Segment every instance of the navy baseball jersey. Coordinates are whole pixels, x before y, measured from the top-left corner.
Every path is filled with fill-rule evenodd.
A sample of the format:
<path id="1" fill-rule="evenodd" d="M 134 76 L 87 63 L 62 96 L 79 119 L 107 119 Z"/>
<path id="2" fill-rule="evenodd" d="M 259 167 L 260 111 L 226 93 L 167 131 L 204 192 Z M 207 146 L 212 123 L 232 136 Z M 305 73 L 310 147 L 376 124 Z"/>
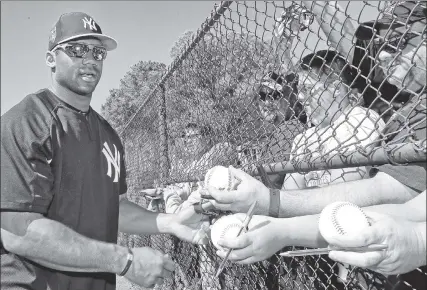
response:
<path id="1" fill-rule="evenodd" d="M 40 213 L 71 228 L 84 236 L 101 241 L 113 243 L 117 243 L 119 205 L 119 195 L 127 191 L 123 147 L 117 134 L 105 120 L 91 108 L 85 114 L 62 101 L 46 88 L 27 97 L 1 117 L 1 209 L 19 211 Z M 46 283 L 51 290 L 115 290 L 115 273 L 81 273 L 57 271 L 45 268 L 6 251 L 1 257 L 1 289 L 46 289 Z"/>

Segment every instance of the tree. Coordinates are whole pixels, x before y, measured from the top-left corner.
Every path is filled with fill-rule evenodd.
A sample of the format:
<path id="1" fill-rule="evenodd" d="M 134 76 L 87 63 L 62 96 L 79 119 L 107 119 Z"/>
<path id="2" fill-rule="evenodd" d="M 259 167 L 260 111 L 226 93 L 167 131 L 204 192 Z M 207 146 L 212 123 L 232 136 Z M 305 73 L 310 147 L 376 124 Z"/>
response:
<path id="1" fill-rule="evenodd" d="M 208 125 L 213 128 L 217 139 L 242 141 L 242 138 L 251 138 L 259 133 L 256 127 L 261 128 L 256 106 L 253 100 L 262 78 L 269 70 L 280 67 L 272 45 L 251 34 L 238 33 L 234 31 L 221 32 L 217 31 L 212 33 L 207 33 L 203 38 L 186 57 L 166 84 L 168 126 L 172 133 L 179 134 L 179 128 L 184 127 L 186 122 L 196 122 L 203 125 Z M 186 31 L 175 43 L 170 52 L 172 58 L 181 55 L 191 42 L 195 35 L 193 31 Z M 253 127 L 248 130 L 248 125 Z M 233 127 L 232 133 L 229 128 Z"/>
<path id="2" fill-rule="evenodd" d="M 197 34 L 193 31 L 189 30 L 187 30 L 177 39 L 170 50 L 170 58 L 175 59 L 183 53 L 188 46 L 192 41 L 193 37 Z"/>
<path id="3" fill-rule="evenodd" d="M 117 131 L 121 131 L 128 121 L 135 113 L 142 102 L 147 98 L 149 94 L 155 87 L 166 70 L 166 65 L 162 63 L 150 61 L 140 61 L 131 67 L 130 69 L 120 81 L 119 89 L 111 89 L 108 98 L 101 108 L 101 113 Z"/>
<path id="4" fill-rule="evenodd" d="M 266 122 L 261 121 L 255 96 L 262 79 L 269 71 L 280 67 L 279 60 L 274 51 L 274 47 L 253 34 L 238 33 L 230 30 L 225 32 L 215 30 L 206 34 L 186 56 L 166 82 L 167 119 L 168 133 L 171 141 L 169 146 L 170 160 L 182 159 L 191 160 L 192 156 L 186 156 L 179 142 L 173 142 L 175 137 L 179 138 L 185 125 L 190 122 L 209 127 L 213 130 L 210 138 L 213 144 L 221 142 L 230 142 L 240 146 L 245 143 L 258 144 L 258 140 L 270 133 L 274 128 L 267 128 Z M 177 57 L 183 54 L 192 42 L 195 36 L 194 32 L 186 31 L 175 43 L 170 51 L 171 57 Z"/>

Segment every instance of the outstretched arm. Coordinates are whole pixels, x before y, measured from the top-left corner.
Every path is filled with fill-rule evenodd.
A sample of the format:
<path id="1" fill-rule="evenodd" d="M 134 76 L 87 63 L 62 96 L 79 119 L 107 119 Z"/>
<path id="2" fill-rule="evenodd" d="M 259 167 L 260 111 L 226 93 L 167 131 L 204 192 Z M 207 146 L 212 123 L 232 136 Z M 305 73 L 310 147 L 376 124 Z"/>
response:
<path id="1" fill-rule="evenodd" d="M 36 262 L 44 266 L 58 270 L 86 272 L 108 272 L 119 273 L 125 268 L 127 257 L 127 248 L 109 243 L 102 242 L 91 239 L 79 234 L 61 223 L 48 219 L 37 213 L 21 212 L 1 212 L 1 241 L 6 250 Z"/>
<path id="2" fill-rule="evenodd" d="M 152 212 L 124 198 L 120 201 L 119 218 L 119 231 L 126 233 L 139 235 L 160 234 L 172 234 L 185 241 L 198 244 L 205 244 L 207 238 L 205 232 L 208 226 L 205 215 L 196 213 L 196 210 L 194 206 L 190 206 L 186 208 L 181 208 L 179 212 L 172 214 L 168 214 Z"/>
<path id="3" fill-rule="evenodd" d="M 410 267 L 415 268 L 425 263 L 425 255 L 419 253 L 425 253 L 425 222 L 426 210 L 425 206 L 426 194 L 425 191 L 413 199 L 403 204 L 390 204 L 363 208 L 368 216 L 375 219 L 372 227 L 357 238 L 352 237 L 343 242 L 342 246 L 348 247 L 353 246 L 366 246 L 373 243 L 387 243 L 390 247 L 389 252 L 393 255 L 399 252 L 403 256 L 411 251 L 412 256 L 399 266 L 401 270 Z M 244 264 L 257 262 L 266 259 L 286 246 L 301 246 L 314 248 L 329 246 L 318 230 L 319 215 L 312 215 L 289 218 L 274 218 L 255 215 L 249 225 L 249 231 L 236 238 L 222 240 L 218 243 L 225 247 L 235 249 L 228 258 L 232 261 Z M 374 268 L 385 273 L 395 270 L 396 260 L 400 263 L 403 259 L 382 260 L 382 268 Z M 235 214 L 237 218 L 244 220 L 245 214 Z M 387 216 L 380 214 L 387 210 L 392 216 Z M 218 253 L 222 258 L 225 254 L 223 251 Z M 402 234 L 397 229 L 408 231 Z M 410 247 L 405 249 L 405 244 Z M 381 257 L 389 257 L 387 254 Z M 419 256 L 416 260 L 413 256 Z M 405 242 L 400 242 L 406 238 Z"/>
<path id="4" fill-rule="evenodd" d="M 419 222 L 426 222 L 426 190 L 417 196 L 403 204 L 384 204 L 366 207 L 363 209 L 369 211 L 374 211 L 381 214 L 386 214 L 392 216 L 396 218 L 403 219 L 410 221 Z"/>
<path id="5" fill-rule="evenodd" d="M 227 211 L 239 212 L 243 213 L 247 211 L 253 202 L 257 200 L 256 214 L 269 215 L 272 203 L 280 202 L 279 217 L 290 217 L 317 214 L 327 205 L 336 201 L 348 201 L 362 207 L 390 203 L 403 203 L 414 197 L 417 193 L 399 182 L 385 173 L 380 172 L 373 178 L 354 181 L 330 185 L 325 187 L 297 190 L 284 190 L 280 191 L 280 201 L 271 199 L 270 190 L 262 183 L 241 170 L 230 167 L 231 174 L 241 180 L 241 182 L 236 190 L 226 192 L 217 190 L 213 188 L 208 188 L 210 196 L 204 196 L 204 198 L 212 199 L 212 203 L 217 209 Z"/>
<path id="6" fill-rule="evenodd" d="M 352 39 L 356 30 L 349 17 L 346 16 L 345 11 L 338 3 L 337 1 L 302 1 L 303 5 L 314 14 L 316 19 L 327 38 L 328 45 L 336 48 L 338 52 L 347 58 L 349 63 L 352 63 L 353 55 L 353 43 Z"/>
<path id="7" fill-rule="evenodd" d="M 305 30 L 312 22 L 313 16 L 303 7 L 297 4 L 292 4 L 292 6 L 285 8 L 280 17 L 276 21 L 273 31 L 273 38 L 272 40 L 276 51 L 275 52 L 281 64 L 281 68 L 284 74 L 287 74 L 293 70 L 293 65 L 290 51 L 295 37 L 301 31 Z"/>
<path id="8" fill-rule="evenodd" d="M 314 214 L 320 213 L 325 206 L 336 201 L 348 201 L 362 207 L 390 203 L 403 203 L 411 199 L 416 193 L 387 174 L 381 172 L 372 178 L 353 181 L 330 185 L 326 187 L 298 190 L 281 191 L 280 208 L 280 217 L 289 217 Z"/>
<path id="9" fill-rule="evenodd" d="M 165 233 L 170 233 L 169 225 L 171 221 L 172 214 L 166 214 L 154 212 L 148 210 L 130 201 L 123 197 L 120 202 L 119 213 L 119 231 L 124 233 L 141 235 L 145 235 Z"/>

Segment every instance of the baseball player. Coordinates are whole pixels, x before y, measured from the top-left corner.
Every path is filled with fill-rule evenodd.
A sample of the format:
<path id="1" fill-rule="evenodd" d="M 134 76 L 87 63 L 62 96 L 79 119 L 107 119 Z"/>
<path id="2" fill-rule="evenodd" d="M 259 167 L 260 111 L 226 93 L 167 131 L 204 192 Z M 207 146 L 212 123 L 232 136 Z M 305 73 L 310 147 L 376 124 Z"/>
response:
<path id="1" fill-rule="evenodd" d="M 46 54 L 46 63 L 51 71 L 51 86 L 29 95 L 1 117 L 1 244 L 1 289 L 70 290 L 104 290 L 115 289 L 115 276 L 120 275 L 141 286 L 148 287 L 163 283 L 163 279 L 172 275 L 175 265 L 171 259 L 158 251 L 146 247 L 129 249 L 116 244 L 118 231 L 134 234 L 146 234 L 169 233 L 193 243 L 204 243 L 206 239 L 200 230 L 201 218 L 191 207 L 177 214 L 162 214 L 150 212 L 128 201 L 125 197 L 127 188 L 123 146 L 118 135 L 102 117 L 90 107 L 92 95 L 101 77 L 107 54 L 118 46 L 116 40 L 104 34 L 99 25 L 91 16 L 80 12 L 62 14 L 51 31 Z"/>

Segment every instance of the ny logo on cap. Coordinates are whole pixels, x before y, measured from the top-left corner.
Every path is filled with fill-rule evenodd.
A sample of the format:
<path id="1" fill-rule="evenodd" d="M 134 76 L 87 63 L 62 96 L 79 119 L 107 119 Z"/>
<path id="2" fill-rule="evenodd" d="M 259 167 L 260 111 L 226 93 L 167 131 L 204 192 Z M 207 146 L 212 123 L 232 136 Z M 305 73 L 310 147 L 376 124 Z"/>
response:
<path id="1" fill-rule="evenodd" d="M 84 28 L 87 29 L 87 25 L 88 26 L 90 30 L 95 31 L 97 31 L 96 22 L 91 18 L 84 17 L 82 20 L 83 22 Z"/>
<path id="2" fill-rule="evenodd" d="M 49 37 L 50 42 L 54 42 L 56 38 L 56 25 L 51 31 L 51 32 L 50 39 Z"/>

